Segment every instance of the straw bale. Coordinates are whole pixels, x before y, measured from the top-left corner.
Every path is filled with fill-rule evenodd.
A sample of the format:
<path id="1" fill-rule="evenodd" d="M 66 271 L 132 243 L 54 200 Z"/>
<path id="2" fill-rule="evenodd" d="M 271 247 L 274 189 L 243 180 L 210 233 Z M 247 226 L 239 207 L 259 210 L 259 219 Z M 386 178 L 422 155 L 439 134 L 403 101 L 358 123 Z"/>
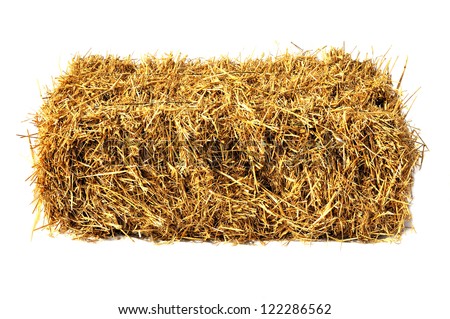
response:
<path id="1" fill-rule="evenodd" d="M 38 206 L 42 206 L 46 228 L 81 239 L 98 239 L 124 235 L 159 241 L 191 240 L 242 243 L 276 240 L 353 240 L 371 242 L 387 238 L 399 238 L 411 216 L 409 209 L 414 171 L 422 155 L 423 146 L 416 132 L 405 119 L 405 103 L 399 86 L 393 84 L 387 62 L 374 59 L 355 59 L 342 49 L 329 49 L 321 53 L 284 54 L 273 57 L 250 58 L 240 61 L 225 57 L 209 59 L 190 59 L 179 55 L 147 56 L 139 60 L 97 55 L 76 56 L 43 100 L 42 106 L 33 119 L 38 132 L 31 144 L 35 158 L 33 178 Z"/>

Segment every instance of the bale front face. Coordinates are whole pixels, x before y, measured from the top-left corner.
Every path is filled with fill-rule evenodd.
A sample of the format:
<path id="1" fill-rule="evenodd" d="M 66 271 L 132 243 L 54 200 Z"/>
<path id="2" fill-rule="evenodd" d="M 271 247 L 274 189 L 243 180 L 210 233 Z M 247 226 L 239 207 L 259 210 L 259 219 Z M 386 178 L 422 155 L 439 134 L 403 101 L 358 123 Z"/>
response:
<path id="1" fill-rule="evenodd" d="M 37 156 L 34 178 L 38 200 L 43 204 L 46 220 L 51 228 L 81 238 L 103 238 L 122 234 L 160 240 L 196 240 L 244 242 L 274 240 L 315 240 L 322 239 L 371 241 L 401 234 L 406 220 L 410 219 L 409 205 L 413 171 L 420 156 L 417 139 L 406 123 L 400 94 L 393 86 L 389 74 L 372 61 L 356 61 L 342 51 L 332 49 L 321 59 L 314 55 L 290 55 L 239 62 L 224 58 L 204 61 L 168 56 L 164 58 L 148 57 L 139 62 L 108 56 L 77 57 L 46 98 L 35 119 L 39 135 L 34 147 Z"/>

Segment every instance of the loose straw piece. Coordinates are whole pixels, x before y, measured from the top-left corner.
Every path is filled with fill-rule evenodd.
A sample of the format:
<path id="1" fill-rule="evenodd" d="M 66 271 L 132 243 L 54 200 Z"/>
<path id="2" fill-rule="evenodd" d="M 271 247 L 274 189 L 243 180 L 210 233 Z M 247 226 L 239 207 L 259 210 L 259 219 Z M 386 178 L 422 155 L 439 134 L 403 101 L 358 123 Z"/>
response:
<path id="1" fill-rule="evenodd" d="M 393 85 L 388 68 L 382 68 L 383 61 L 355 60 L 341 49 L 330 49 L 319 58 L 318 53 L 286 54 L 274 57 L 237 61 L 226 57 L 205 60 L 169 55 L 162 57 L 148 56 L 140 61 L 109 56 L 90 55 L 73 59 L 66 73 L 59 77 L 53 90 L 49 91 L 34 120 L 39 135 L 31 145 L 36 156 L 33 177 L 37 201 L 43 205 L 46 227 L 84 239 L 95 239 L 121 235 L 142 237 L 157 241 L 185 240 L 246 242 L 276 240 L 355 240 L 371 242 L 386 238 L 398 238 L 411 216 L 409 209 L 414 170 L 422 154 L 423 144 L 415 131 L 406 123 L 400 87 Z"/>

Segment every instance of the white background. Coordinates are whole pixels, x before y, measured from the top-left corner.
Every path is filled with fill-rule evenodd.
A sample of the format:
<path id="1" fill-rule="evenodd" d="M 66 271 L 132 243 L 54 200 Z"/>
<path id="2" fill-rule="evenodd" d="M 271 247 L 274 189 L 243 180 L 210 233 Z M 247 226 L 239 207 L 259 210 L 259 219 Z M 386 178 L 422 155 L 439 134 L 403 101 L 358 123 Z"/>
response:
<path id="1" fill-rule="evenodd" d="M 1 184 L 0 318 L 120 318 L 116 306 L 142 306 L 179 304 L 189 306 L 222 304 L 258 307 L 263 303 L 328 303 L 332 305 L 332 318 L 449 318 L 449 248 L 448 244 L 450 183 L 448 142 L 449 78 L 448 10 L 444 1 L 242 1 L 120 1 L 92 1 L 5 1 L 0 4 Z M 312 50 L 328 45 L 341 46 L 377 56 L 388 52 L 388 57 L 400 59 L 393 74 L 396 79 L 407 56 L 409 60 L 402 88 L 410 94 L 420 87 L 417 99 L 408 117 L 413 125 L 422 129 L 421 135 L 429 147 L 421 171 L 417 172 L 412 209 L 416 232 L 408 232 L 398 244 L 373 244 L 301 243 L 242 246 L 182 243 L 159 245 L 146 242 L 125 240 L 90 243 L 75 241 L 63 236 L 51 238 L 44 232 L 37 232 L 31 242 L 30 233 L 33 224 L 32 187 L 24 180 L 31 174 L 31 161 L 27 141 L 16 136 L 34 128 L 23 121 L 41 105 L 39 87 L 51 84 L 52 77 L 58 76 L 74 54 L 88 52 L 140 56 L 146 53 L 176 51 L 195 57 L 267 53 L 274 54 L 287 48 L 295 51 L 291 41 L 305 49 Z M 255 315 L 248 318 L 261 318 L 265 316 Z"/>

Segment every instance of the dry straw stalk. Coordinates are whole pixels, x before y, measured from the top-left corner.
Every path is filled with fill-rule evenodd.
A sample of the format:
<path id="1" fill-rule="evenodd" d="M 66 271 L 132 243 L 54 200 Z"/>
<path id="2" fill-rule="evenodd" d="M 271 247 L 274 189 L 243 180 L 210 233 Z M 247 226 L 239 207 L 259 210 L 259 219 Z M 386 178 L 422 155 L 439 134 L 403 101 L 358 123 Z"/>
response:
<path id="1" fill-rule="evenodd" d="M 58 78 L 54 88 L 48 93 L 34 119 L 38 132 L 31 144 L 35 157 L 33 179 L 38 205 L 43 207 L 46 227 L 86 240 L 123 235 L 159 241 L 185 240 L 247 242 L 277 240 L 355 240 L 371 242 L 386 238 L 398 238 L 411 216 L 409 209 L 414 171 L 422 154 L 423 144 L 405 119 L 405 106 L 399 86 L 393 84 L 387 64 L 380 60 L 355 60 L 341 49 L 330 49 L 322 53 L 284 54 L 276 57 L 256 58 L 239 61 L 225 57 L 205 60 L 169 55 L 162 57 L 147 56 L 139 61 L 111 56 L 88 55 L 75 57 L 66 72 Z"/>

